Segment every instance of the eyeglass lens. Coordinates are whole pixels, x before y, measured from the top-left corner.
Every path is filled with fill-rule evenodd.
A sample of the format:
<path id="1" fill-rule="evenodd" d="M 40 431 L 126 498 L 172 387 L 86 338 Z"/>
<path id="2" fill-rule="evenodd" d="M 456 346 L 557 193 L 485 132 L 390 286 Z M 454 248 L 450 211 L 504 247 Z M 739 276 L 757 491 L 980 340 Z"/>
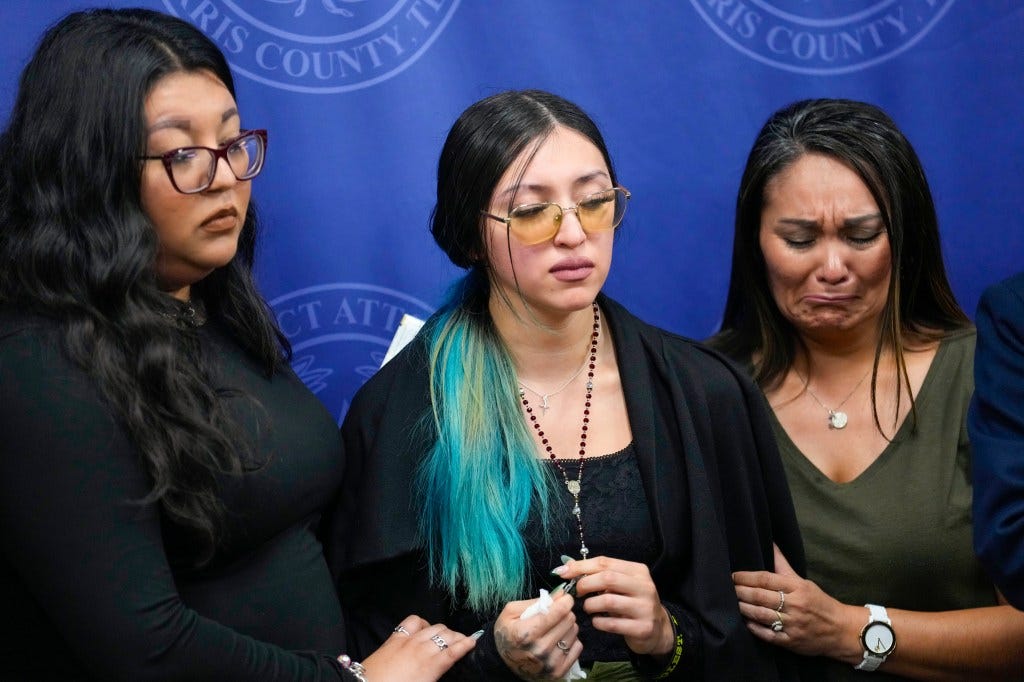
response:
<path id="1" fill-rule="evenodd" d="M 211 184 L 216 173 L 219 155 L 209 149 L 197 147 L 179 149 L 171 158 L 169 166 L 175 183 L 182 192 L 190 192 L 201 191 Z M 264 148 L 262 139 L 257 134 L 250 134 L 237 139 L 224 150 L 222 155 L 227 159 L 230 169 L 238 180 L 247 180 L 256 176 L 262 167 Z"/>
<path id="2" fill-rule="evenodd" d="M 556 203 L 542 203 L 516 207 L 511 211 L 509 227 L 524 244 L 533 244 L 542 242 L 552 237 L 557 233 L 564 215 L 563 209 Z M 621 189 L 609 189 L 586 197 L 576 204 L 575 211 L 582 227 L 587 232 L 609 231 L 620 224 L 626 210 L 627 200 L 625 191 Z"/>

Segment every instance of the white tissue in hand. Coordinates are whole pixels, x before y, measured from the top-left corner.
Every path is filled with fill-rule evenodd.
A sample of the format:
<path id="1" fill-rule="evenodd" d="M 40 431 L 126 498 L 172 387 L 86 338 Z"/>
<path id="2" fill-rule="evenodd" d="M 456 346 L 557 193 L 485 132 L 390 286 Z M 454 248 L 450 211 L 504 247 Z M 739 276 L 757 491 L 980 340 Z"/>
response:
<path id="1" fill-rule="evenodd" d="M 521 613 L 520 619 L 527 619 L 539 614 L 544 614 L 548 613 L 553 602 L 553 600 L 548 591 L 544 589 L 540 589 L 540 594 L 538 600 Z M 573 680 L 582 679 L 586 679 L 587 675 L 581 668 L 577 659 L 573 664 L 567 674 L 563 679 L 567 682 Z"/>

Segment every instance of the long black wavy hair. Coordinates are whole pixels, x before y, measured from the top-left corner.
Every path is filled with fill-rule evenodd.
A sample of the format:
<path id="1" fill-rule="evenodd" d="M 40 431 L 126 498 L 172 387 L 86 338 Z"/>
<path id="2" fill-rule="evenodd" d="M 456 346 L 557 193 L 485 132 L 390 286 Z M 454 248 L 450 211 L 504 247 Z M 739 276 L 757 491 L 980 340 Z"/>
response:
<path id="1" fill-rule="evenodd" d="M 872 104 L 846 99 L 812 99 L 795 102 L 775 112 L 762 127 L 750 151 L 737 196 L 731 277 L 721 330 L 709 343 L 740 361 L 754 363 L 754 378 L 764 390 L 777 386 L 792 365 L 799 349 L 799 338 L 793 326 L 783 317 L 771 294 L 759 238 L 766 188 L 771 180 L 809 152 L 830 157 L 852 169 L 870 191 L 881 213 L 891 250 L 891 276 L 872 373 L 871 396 L 877 428 L 884 433 L 878 417 L 876 402 L 877 371 L 883 349 L 893 351 L 899 374 L 909 386 L 903 351 L 908 341 L 915 343 L 939 340 L 949 332 L 971 326 L 969 319 L 956 301 L 947 278 L 942 255 L 937 215 L 924 169 L 912 145 L 887 114 Z M 899 407 L 901 384 L 897 384 L 896 402 Z"/>
<path id="2" fill-rule="evenodd" d="M 70 14 L 46 32 L 23 74 L 9 123 L 0 140 L 0 301 L 6 307 L 53 318 L 60 322 L 64 348 L 71 360 L 90 372 L 126 428 L 152 480 L 152 490 L 141 503 L 159 503 L 168 520 L 194 533 L 200 542 L 199 564 L 211 557 L 223 532 L 223 509 L 216 494 L 219 474 L 242 471 L 246 445 L 225 409 L 223 393 L 212 386 L 210 369 L 201 352 L 198 332 L 174 321 L 181 304 L 161 290 L 154 269 L 158 245 L 155 229 L 141 207 L 141 156 L 146 153 L 145 99 L 156 83 L 171 73 L 205 70 L 214 73 L 234 96 L 233 79 L 221 51 L 196 28 L 179 19 L 145 9 L 89 10 Z M 210 321 L 225 329 L 270 376 L 287 361 L 291 350 L 254 285 L 252 268 L 257 238 L 256 212 L 249 208 L 234 259 L 191 287 L 192 299 L 204 306 Z"/>

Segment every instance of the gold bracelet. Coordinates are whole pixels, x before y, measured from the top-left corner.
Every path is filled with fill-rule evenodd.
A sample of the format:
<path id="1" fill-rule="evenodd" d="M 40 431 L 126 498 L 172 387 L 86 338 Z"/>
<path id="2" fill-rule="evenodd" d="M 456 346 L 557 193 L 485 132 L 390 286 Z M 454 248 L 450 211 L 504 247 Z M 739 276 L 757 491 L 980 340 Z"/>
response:
<path id="1" fill-rule="evenodd" d="M 664 679 L 673 673 L 680 661 L 683 653 L 683 637 L 679 632 L 678 623 L 675 617 L 670 613 L 668 613 L 672 625 L 674 637 L 674 647 L 671 659 L 667 667 L 652 679 L 659 680 Z"/>

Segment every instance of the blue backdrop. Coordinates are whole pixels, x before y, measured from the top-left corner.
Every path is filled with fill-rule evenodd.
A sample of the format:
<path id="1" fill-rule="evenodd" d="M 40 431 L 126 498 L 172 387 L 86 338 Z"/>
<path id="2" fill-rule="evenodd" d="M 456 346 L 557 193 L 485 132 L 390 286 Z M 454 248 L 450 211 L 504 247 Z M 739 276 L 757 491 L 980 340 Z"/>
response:
<path id="1" fill-rule="evenodd" d="M 1019 0 L 686 0 L 647 2 L 546 0 L 140 0 L 107 5 L 141 5 L 176 14 L 196 24 L 223 48 L 235 71 L 244 126 L 270 129 L 269 162 L 253 189 L 266 225 L 258 277 L 296 351 L 295 367 L 339 419 L 354 391 L 376 368 L 403 312 L 426 316 L 458 272 L 446 262 L 428 233 L 437 156 L 448 129 L 460 112 L 478 98 L 509 88 L 542 87 L 577 101 L 594 116 L 605 133 L 622 182 L 635 195 L 619 238 L 607 291 L 650 322 L 702 339 L 715 330 L 725 298 L 729 267 L 734 196 L 748 147 L 768 114 L 794 99 L 836 95 L 872 101 L 885 108 L 909 136 L 923 160 L 937 201 L 947 264 L 958 300 L 972 314 L 982 287 L 1024 266 L 1024 7 Z M 0 5 L 0 116 L 6 119 L 20 71 L 44 28 L 65 13 L 90 3 L 60 0 L 4 0 Z"/>

